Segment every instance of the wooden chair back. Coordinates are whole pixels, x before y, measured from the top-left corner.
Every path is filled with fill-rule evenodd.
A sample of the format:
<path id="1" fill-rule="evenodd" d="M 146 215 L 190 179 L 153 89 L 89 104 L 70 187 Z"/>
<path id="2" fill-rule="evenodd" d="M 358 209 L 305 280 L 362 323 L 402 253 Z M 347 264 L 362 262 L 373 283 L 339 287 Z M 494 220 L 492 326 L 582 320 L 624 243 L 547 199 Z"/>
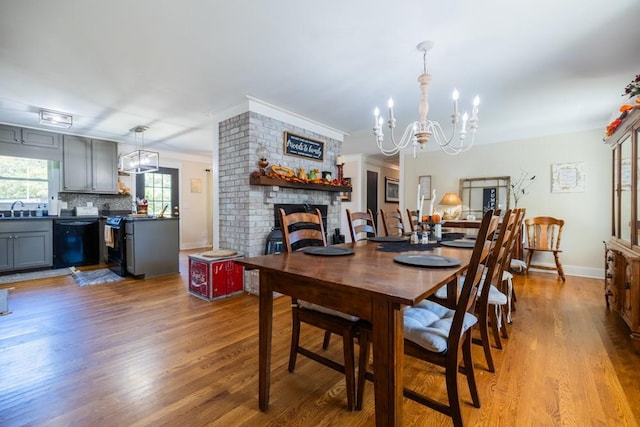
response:
<path id="1" fill-rule="evenodd" d="M 529 249 L 533 249 L 539 251 L 560 251 L 561 236 L 564 225 L 564 220 L 546 216 L 530 218 L 525 220 L 525 224 L 527 231 L 527 245 Z"/>
<path id="2" fill-rule="evenodd" d="M 320 210 L 316 208 L 314 213 L 300 212 L 286 214 L 283 209 L 279 209 L 279 214 L 282 228 L 284 248 L 288 252 L 296 251 L 309 246 L 327 246 L 325 233 Z"/>
<path id="3" fill-rule="evenodd" d="M 356 242 L 361 240 L 365 240 L 369 237 L 377 236 L 373 213 L 370 208 L 365 212 L 352 212 L 348 209 L 346 209 L 346 213 L 352 242 Z"/>
<path id="4" fill-rule="evenodd" d="M 418 222 L 418 212 L 414 210 L 406 209 L 409 222 L 409 227 L 411 232 L 417 231 L 416 230 Z"/>
<path id="5" fill-rule="evenodd" d="M 386 236 L 402 236 L 404 233 L 404 226 L 401 212 L 398 208 L 394 211 L 390 211 L 386 212 L 382 209 L 380 209 L 380 214 L 382 221 L 384 230 Z"/>
<path id="6" fill-rule="evenodd" d="M 447 338 L 447 348 L 445 353 L 435 353 L 405 338 L 405 354 L 444 367 L 447 387 L 448 405 L 410 389 L 404 388 L 404 396 L 417 402 L 430 407 L 452 417 L 454 426 L 463 426 L 458 389 L 458 371 L 466 375 L 473 403 L 475 407 L 480 407 L 480 403 L 476 385 L 471 354 L 471 336 L 470 329 L 464 327 L 467 314 L 474 311 L 478 290 L 488 258 L 494 246 L 495 233 L 498 227 L 500 218 L 494 215 L 493 210 L 489 210 L 483 216 L 469 265 L 455 310 L 452 323 Z M 464 369 L 460 366 L 464 359 Z"/>

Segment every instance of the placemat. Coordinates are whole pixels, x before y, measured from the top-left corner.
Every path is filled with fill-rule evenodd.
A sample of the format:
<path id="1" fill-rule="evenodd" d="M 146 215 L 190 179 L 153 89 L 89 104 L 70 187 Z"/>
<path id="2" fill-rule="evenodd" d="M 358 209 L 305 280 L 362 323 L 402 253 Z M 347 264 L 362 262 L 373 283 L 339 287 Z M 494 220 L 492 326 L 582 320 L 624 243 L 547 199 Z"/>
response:
<path id="1" fill-rule="evenodd" d="M 340 247 L 330 246 L 322 247 L 321 245 L 316 247 L 310 247 L 303 249 L 304 253 L 309 255 L 324 256 L 336 256 L 351 255 L 355 253 L 353 249 Z"/>
<path id="2" fill-rule="evenodd" d="M 448 268 L 458 266 L 462 263 L 460 260 L 456 258 L 425 254 L 402 254 L 394 257 L 394 261 L 399 263 L 413 266 L 433 268 Z"/>
<path id="3" fill-rule="evenodd" d="M 375 242 L 406 242 L 409 240 L 405 237 L 393 236 L 379 236 L 375 237 L 369 237 L 367 240 Z"/>
<path id="4" fill-rule="evenodd" d="M 398 252 L 421 251 L 430 251 L 439 246 L 437 243 L 421 244 L 412 244 L 409 242 L 385 242 L 380 244 L 377 250 L 384 252 Z"/>

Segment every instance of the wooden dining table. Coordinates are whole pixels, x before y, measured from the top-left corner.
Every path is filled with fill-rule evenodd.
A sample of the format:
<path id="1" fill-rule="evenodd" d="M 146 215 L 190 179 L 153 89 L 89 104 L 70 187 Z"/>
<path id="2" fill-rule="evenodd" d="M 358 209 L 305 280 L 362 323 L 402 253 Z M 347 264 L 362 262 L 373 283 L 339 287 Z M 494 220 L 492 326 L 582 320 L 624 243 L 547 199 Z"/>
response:
<path id="1" fill-rule="evenodd" d="M 406 265 L 394 261 L 394 257 L 401 253 L 380 251 L 380 243 L 362 241 L 337 246 L 353 249 L 353 254 L 341 256 L 319 256 L 298 252 L 267 255 L 235 260 L 248 269 L 259 269 L 260 282 L 259 297 L 259 406 L 262 411 L 267 411 L 269 406 L 273 305 L 273 293 L 277 292 L 357 316 L 370 322 L 372 327 L 375 414 L 376 426 L 402 426 L 404 337 L 403 322 L 403 309 L 428 297 L 445 284 L 450 287 L 449 295 L 457 293 L 457 280 L 468 264 L 473 250 L 447 247 L 437 247 L 430 251 L 416 253 L 439 255 L 460 259 L 460 266 L 444 268 L 429 268 Z"/>

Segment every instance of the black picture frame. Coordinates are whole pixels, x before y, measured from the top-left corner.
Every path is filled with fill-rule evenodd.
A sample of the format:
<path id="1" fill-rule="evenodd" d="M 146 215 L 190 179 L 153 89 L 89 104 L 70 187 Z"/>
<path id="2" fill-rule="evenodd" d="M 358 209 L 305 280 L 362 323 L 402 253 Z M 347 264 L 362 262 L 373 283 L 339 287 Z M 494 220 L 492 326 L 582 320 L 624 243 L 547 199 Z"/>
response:
<path id="1" fill-rule="evenodd" d="M 399 203 L 399 180 L 395 178 L 385 177 L 385 203 Z"/>
<path id="2" fill-rule="evenodd" d="M 283 141 L 284 147 L 283 147 L 285 155 L 300 157 L 315 161 L 323 162 L 324 158 L 324 142 L 312 139 L 305 136 L 297 135 L 287 131 L 283 132 Z"/>

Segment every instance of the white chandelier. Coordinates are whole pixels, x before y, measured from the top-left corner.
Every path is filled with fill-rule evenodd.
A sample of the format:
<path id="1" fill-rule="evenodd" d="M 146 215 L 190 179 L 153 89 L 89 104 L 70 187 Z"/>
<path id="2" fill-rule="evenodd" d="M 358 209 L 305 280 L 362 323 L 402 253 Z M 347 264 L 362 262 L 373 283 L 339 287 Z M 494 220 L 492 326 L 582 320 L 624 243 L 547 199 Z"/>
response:
<path id="1" fill-rule="evenodd" d="M 451 155 L 456 155 L 470 149 L 474 142 L 478 126 L 478 114 L 479 96 L 474 97 L 471 119 L 466 111 L 462 116 L 462 121 L 458 111 L 458 103 L 459 93 L 455 89 L 453 93 L 453 110 L 452 119 L 453 129 L 450 137 L 447 137 L 439 122 L 428 120 L 427 116 L 429 108 L 428 101 L 428 88 L 432 76 L 426 72 L 426 54 L 435 44 L 431 41 L 423 41 L 417 45 L 417 49 L 423 53 L 423 72 L 417 79 L 420 84 L 421 96 L 419 107 L 419 121 L 413 122 L 408 125 L 399 141 L 395 139 L 394 131 L 396 120 L 393 113 L 393 101 L 390 97 L 388 102 L 389 116 L 387 123 L 390 130 L 392 147 L 384 148 L 384 135 L 382 131 L 383 120 L 377 107 L 374 112 L 375 119 L 373 131 L 379 149 L 384 155 L 392 156 L 410 145 L 413 146 L 413 154 L 416 159 L 418 147 L 423 148 L 432 136 L 437 143 L 444 152 Z M 470 133 L 470 141 L 466 141 L 467 133 Z M 461 120 L 461 130 L 457 129 Z"/>

